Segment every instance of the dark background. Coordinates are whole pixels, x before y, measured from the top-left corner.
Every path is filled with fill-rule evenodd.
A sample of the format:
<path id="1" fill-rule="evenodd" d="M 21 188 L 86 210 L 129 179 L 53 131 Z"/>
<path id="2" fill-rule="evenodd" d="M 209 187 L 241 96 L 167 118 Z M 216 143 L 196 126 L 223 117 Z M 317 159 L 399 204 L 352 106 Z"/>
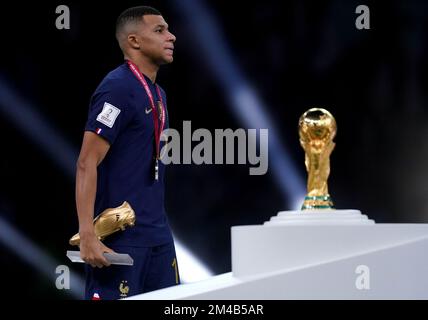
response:
<path id="1" fill-rule="evenodd" d="M 428 158 L 427 66 L 428 6 L 427 1 L 280 1 L 266 0 L 256 2 L 202 1 L 219 26 L 223 43 L 228 47 L 236 65 L 266 106 L 264 112 L 272 118 L 291 161 L 303 182 L 306 178 L 304 155 L 298 140 L 297 123 L 300 115 L 310 107 L 324 107 L 334 115 L 338 124 L 337 144 L 331 158 L 330 193 L 338 209 L 356 208 L 379 223 L 423 223 L 428 221 L 428 174 L 425 168 Z M 152 5 L 160 10 L 177 38 L 173 64 L 161 68 L 157 80 L 167 92 L 170 126 L 181 131 L 183 120 L 192 120 L 192 130 L 199 128 L 246 128 L 233 111 L 233 106 L 226 97 L 222 83 L 209 66 L 190 20 L 192 16 L 184 16 L 181 1 L 123 1 L 111 3 L 101 2 L 52 1 L 36 3 L 0 4 L 1 59 L 0 64 L 1 93 L 0 125 L 2 140 L 0 163 L 0 217 L 61 264 L 71 265 L 64 255 L 70 237 L 78 228 L 75 209 L 73 165 L 78 156 L 90 96 L 104 76 L 123 61 L 114 37 L 115 19 L 124 9 L 136 5 Z M 172 165 L 168 168 L 166 206 L 174 234 L 216 274 L 231 271 L 230 227 L 236 225 L 261 224 L 279 211 L 297 209 L 280 189 L 271 165 L 265 176 L 249 176 L 249 165 Z M 56 290 L 54 281 L 27 263 L 16 251 L 26 251 L 26 246 L 12 249 L 3 240 L 0 244 L 1 296 L 52 299 L 69 298 L 67 292 Z M 34 140 L 35 121 L 28 117 L 20 127 L 7 110 L 14 111 L 20 116 L 15 100 L 5 96 L 11 91 L 41 116 L 52 128 L 50 136 L 63 138 L 71 148 L 64 167 L 54 158 L 62 151 L 50 153 Z M 57 30 L 55 8 L 62 4 L 70 6 L 71 30 Z M 370 30 L 357 30 L 355 9 L 360 3 L 370 7 Z M 73 264 L 74 271 L 81 273 L 83 269 Z M 270 153 L 278 146 L 269 144 Z"/>

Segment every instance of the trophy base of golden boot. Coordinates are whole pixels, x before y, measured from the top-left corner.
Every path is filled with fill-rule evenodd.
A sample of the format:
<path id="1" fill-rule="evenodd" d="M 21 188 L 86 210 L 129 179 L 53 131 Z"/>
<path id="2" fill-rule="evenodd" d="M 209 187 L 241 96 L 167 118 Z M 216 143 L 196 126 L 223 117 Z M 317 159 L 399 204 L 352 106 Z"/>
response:
<path id="1" fill-rule="evenodd" d="M 302 205 L 301 210 L 322 209 L 334 209 L 334 205 L 330 195 L 326 195 L 322 196 L 306 196 Z"/>
<path id="2" fill-rule="evenodd" d="M 105 210 L 94 219 L 94 225 L 95 233 L 98 239 L 102 240 L 106 237 L 120 230 L 125 230 L 125 227 L 129 226 L 130 227 L 134 226 L 135 222 L 135 213 L 131 206 L 125 200 L 122 205 L 118 207 L 114 208 L 110 208 Z M 80 245 L 80 236 L 77 232 L 69 241 L 70 245 Z"/>

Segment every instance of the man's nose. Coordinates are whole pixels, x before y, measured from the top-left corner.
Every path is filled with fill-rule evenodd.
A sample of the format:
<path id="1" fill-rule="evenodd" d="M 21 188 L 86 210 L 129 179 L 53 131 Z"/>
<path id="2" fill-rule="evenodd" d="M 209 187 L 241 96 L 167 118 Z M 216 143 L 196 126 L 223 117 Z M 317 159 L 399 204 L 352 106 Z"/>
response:
<path id="1" fill-rule="evenodd" d="M 170 32 L 169 31 L 169 36 L 168 41 L 175 42 L 176 40 L 176 36 Z"/>

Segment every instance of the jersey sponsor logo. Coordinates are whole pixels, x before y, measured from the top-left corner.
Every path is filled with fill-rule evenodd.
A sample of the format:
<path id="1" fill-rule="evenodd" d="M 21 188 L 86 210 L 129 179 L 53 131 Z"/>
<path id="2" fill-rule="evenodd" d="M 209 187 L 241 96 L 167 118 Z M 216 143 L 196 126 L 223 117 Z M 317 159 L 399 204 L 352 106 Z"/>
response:
<path id="1" fill-rule="evenodd" d="M 145 108 L 145 113 L 148 114 L 152 111 L 152 108 L 148 107 Z"/>
<path id="2" fill-rule="evenodd" d="M 121 110 L 113 105 L 107 102 L 105 102 L 103 108 L 103 109 L 99 115 L 98 115 L 96 120 L 102 123 L 111 128 L 112 128 Z"/>

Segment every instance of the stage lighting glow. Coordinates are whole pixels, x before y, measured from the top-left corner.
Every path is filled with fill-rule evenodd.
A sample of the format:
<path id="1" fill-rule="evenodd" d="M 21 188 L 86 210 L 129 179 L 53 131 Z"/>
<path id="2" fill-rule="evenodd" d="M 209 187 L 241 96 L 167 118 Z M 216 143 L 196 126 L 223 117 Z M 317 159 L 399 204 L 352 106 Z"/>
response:
<path id="1" fill-rule="evenodd" d="M 268 108 L 259 98 L 256 91 L 251 85 L 239 68 L 239 62 L 233 55 L 225 40 L 225 36 L 215 18 L 214 14 L 202 1 L 188 0 L 184 0 L 177 2 L 172 2 L 175 6 L 177 12 L 186 18 L 187 23 L 196 42 L 194 46 L 200 48 L 197 53 L 209 67 L 212 74 L 222 88 L 236 117 L 245 127 L 258 129 L 269 128 L 269 158 L 271 162 L 273 171 L 272 175 L 282 194 L 285 202 L 292 204 L 302 201 L 306 191 L 303 180 L 293 164 L 278 130 L 275 128 L 275 124 L 268 114 Z"/>
<path id="2" fill-rule="evenodd" d="M 206 265 L 201 262 L 193 255 L 191 251 L 186 248 L 175 238 L 175 243 L 177 259 L 180 277 L 182 283 L 187 283 L 199 281 L 204 280 L 214 275 L 213 274 Z"/>

